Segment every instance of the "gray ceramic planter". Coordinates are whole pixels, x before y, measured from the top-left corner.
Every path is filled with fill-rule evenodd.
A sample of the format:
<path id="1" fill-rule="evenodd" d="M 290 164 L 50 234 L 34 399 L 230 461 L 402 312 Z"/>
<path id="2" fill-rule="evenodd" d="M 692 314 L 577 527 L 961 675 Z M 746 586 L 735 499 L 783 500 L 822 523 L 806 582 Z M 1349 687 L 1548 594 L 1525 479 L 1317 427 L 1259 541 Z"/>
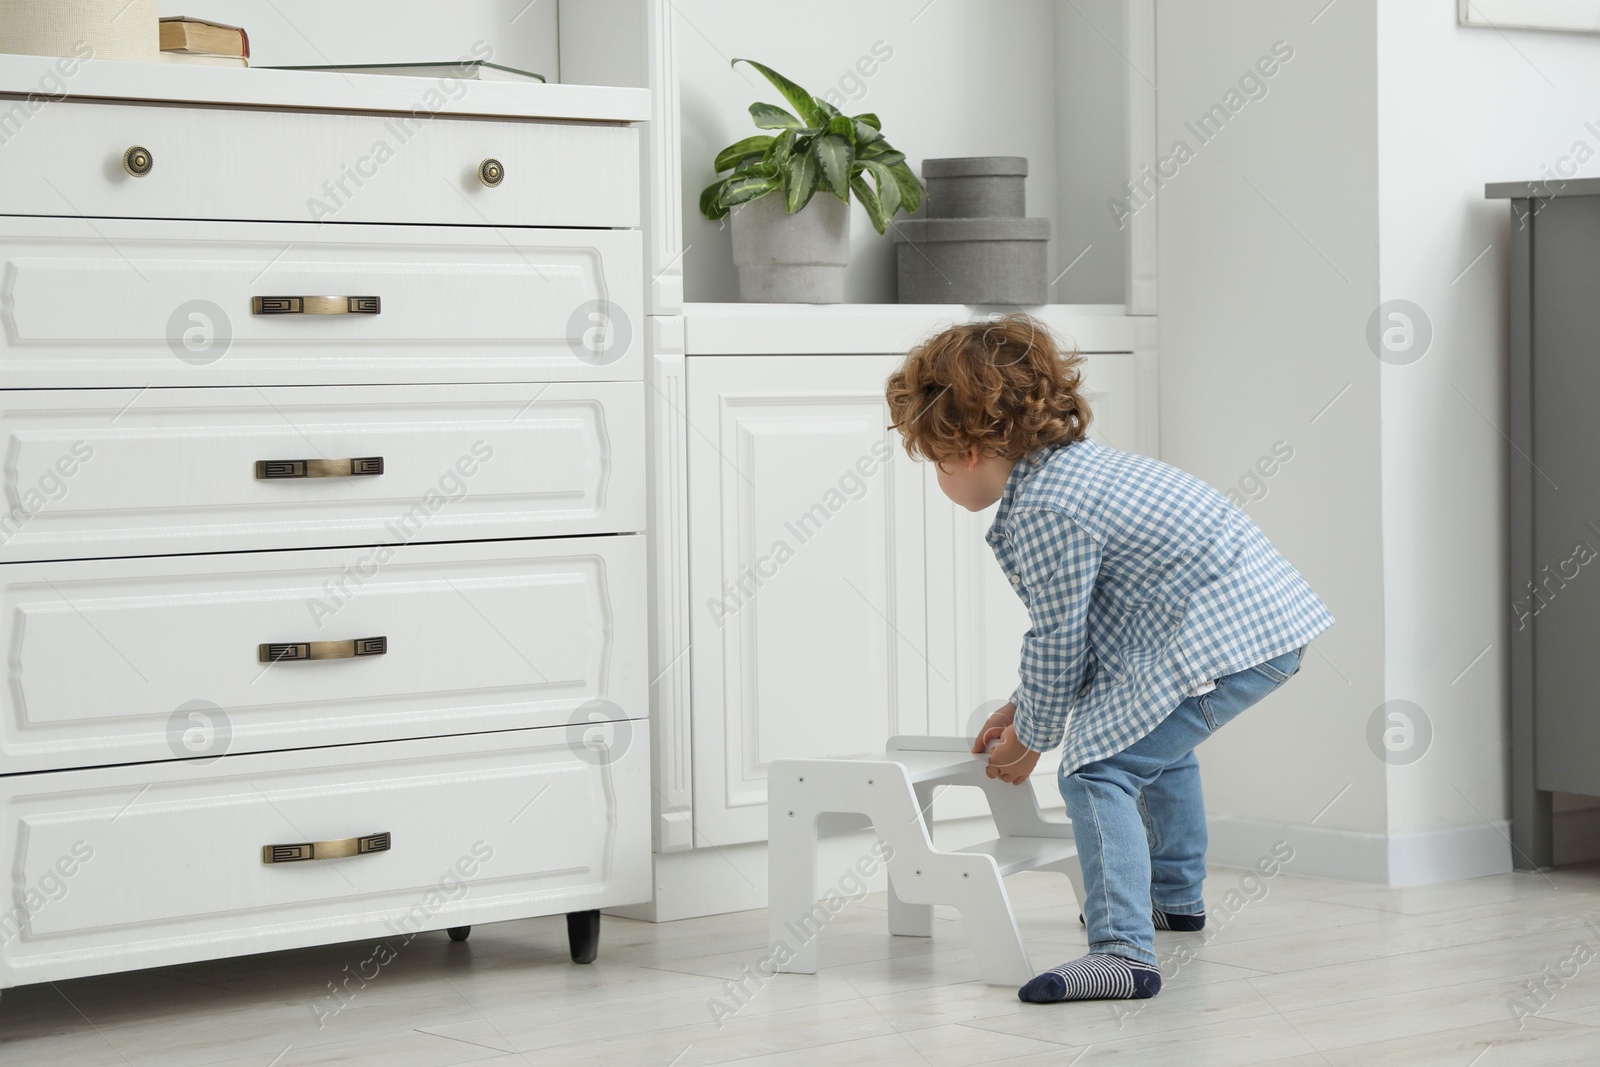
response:
<path id="1" fill-rule="evenodd" d="M 823 304 L 843 302 L 849 250 L 850 204 L 820 190 L 800 212 L 789 216 L 782 194 L 774 192 L 735 208 L 731 216 L 734 261 L 738 269 L 741 299 L 746 302 L 769 302 Z"/>
<path id="2" fill-rule="evenodd" d="M 1010 304 L 1035 305 L 1048 301 L 1047 254 L 1051 223 L 1044 218 L 933 218 L 903 220 L 895 226 L 900 303 Z"/>

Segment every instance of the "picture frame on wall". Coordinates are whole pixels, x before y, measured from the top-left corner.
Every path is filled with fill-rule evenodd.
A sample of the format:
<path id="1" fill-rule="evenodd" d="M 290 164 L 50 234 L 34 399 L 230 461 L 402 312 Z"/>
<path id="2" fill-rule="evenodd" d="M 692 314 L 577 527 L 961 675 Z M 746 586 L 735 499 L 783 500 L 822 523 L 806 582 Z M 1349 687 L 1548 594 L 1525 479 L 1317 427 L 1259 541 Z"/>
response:
<path id="1" fill-rule="evenodd" d="M 1600 33 L 1600 0 L 1458 0 L 1458 23 L 1463 26 L 1491 29 L 1529 29 L 1562 32 Z"/>

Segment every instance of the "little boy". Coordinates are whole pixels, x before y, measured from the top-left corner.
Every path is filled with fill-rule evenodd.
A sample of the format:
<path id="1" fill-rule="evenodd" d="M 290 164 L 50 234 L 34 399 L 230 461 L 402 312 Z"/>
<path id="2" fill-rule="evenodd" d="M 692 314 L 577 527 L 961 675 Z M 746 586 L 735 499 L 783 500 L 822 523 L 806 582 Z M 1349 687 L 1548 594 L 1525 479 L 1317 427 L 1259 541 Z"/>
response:
<path id="1" fill-rule="evenodd" d="M 909 453 L 937 463 L 939 487 L 957 504 L 975 512 L 1000 503 L 987 538 L 1002 569 L 1029 610 L 1031 625 L 1023 640 L 1019 687 L 980 730 L 972 751 L 989 751 L 988 776 L 1023 785 L 1043 752 L 1065 742 L 1058 783 L 1072 822 L 1084 879 L 1088 955 L 1038 975 L 1018 991 L 1024 1001 L 1149 998 L 1160 990 L 1153 929 L 1194 931 L 1205 925 L 1202 893 L 1207 835 L 1195 746 L 1297 673 L 1308 642 L 1334 621 L 1320 600 L 1242 510 L 1196 477 L 1157 461 L 1103 446 L 1085 436 L 1091 413 L 1081 393 L 1080 356 L 1062 353 L 1044 327 L 1025 315 L 952 327 L 914 349 L 886 384 L 889 407 Z"/>

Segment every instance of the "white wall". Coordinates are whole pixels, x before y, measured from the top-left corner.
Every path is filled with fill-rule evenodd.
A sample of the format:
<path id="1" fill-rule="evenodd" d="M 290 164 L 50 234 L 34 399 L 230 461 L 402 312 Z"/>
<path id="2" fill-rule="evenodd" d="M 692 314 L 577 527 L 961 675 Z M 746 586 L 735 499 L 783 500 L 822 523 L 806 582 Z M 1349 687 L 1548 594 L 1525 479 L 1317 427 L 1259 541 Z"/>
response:
<path id="1" fill-rule="evenodd" d="M 1056 208 L 1055 0 L 986 0 L 981 4 L 959 0 L 809 0 L 804 5 L 727 0 L 675 0 L 678 65 L 681 77 L 686 299 L 697 302 L 737 300 L 737 285 L 727 225 L 706 221 L 697 209 L 700 192 L 713 180 L 712 159 L 727 144 L 755 133 L 746 108 L 756 100 L 783 102 L 775 91 L 750 68 L 730 69 L 732 57 L 751 57 L 776 69 L 818 95 L 839 89 L 849 114 L 873 110 L 883 119 L 885 136 L 918 170 L 925 156 L 1018 155 L 1029 157 L 1028 214 L 1052 216 Z M 876 234 L 859 206 L 853 206 L 851 264 L 847 278 L 847 299 L 853 302 L 893 302 L 896 293 L 893 240 Z M 893 55 L 862 79 L 855 65 L 880 41 Z M 1051 241 L 1051 262 L 1056 264 L 1061 241 Z"/>
<path id="2" fill-rule="evenodd" d="M 472 54 L 472 44 L 481 39 L 494 47 L 493 62 L 538 73 L 558 82 L 557 0 L 450 0 L 449 4 L 428 0 L 160 0 L 161 16 L 187 15 L 244 27 L 250 36 L 253 65 L 299 65 L 450 61 Z"/>
<path id="3" fill-rule="evenodd" d="M 1271 704 L 1201 748 L 1212 815 L 1295 825 L 1350 785 L 1316 825 L 1389 836 L 1389 876 L 1422 870 L 1445 853 L 1407 858 L 1441 841 L 1483 870 L 1510 863 L 1499 825 L 1507 816 L 1508 755 L 1505 389 L 1507 204 L 1483 199 L 1484 182 L 1537 177 L 1580 149 L 1595 157 L 1567 174 L 1600 175 L 1600 96 L 1600 37 L 1458 28 L 1450 3 L 1378 4 L 1373 0 L 1287 5 L 1233 0 L 1205 6 L 1159 3 L 1160 141 L 1193 134 L 1185 128 L 1274 37 L 1296 49 L 1262 100 L 1249 102 L 1160 192 L 1163 456 L 1225 487 L 1276 437 L 1290 442 L 1296 454 L 1250 512 L 1320 591 L 1338 619 L 1299 679 Z M 1380 364 L 1364 339 L 1368 319 L 1381 300 L 1420 304 L 1433 331 L 1431 349 L 1410 366 Z M 1428 754 L 1408 766 L 1386 766 L 1366 746 L 1366 722 L 1385 700 L 1411 700 L 1432 720 Z M 1593 854 L 1566 841 L 1564 858 Z M 1565 819 L 1596 830 L 1600 819 Z"/>
<path id="4" fill-rule="evenodd" d="M 1584 124 L 1600 125 L 1600 36 L 1459 28 L 1451 4 L 1385 4 L 1379 16 L 1380 270 L 1383 299 L 1410 299 L 1425 310 L 1435 330 L 1432 348 L 1418 363 L 1381 371 L 1388 687 L 1391 695 L 1415 701 L 1432 717 L 1436 740 L 1424 761 L 1391 772 L 1389 827 L 1396 831 L 1431 829 L 1506 818 L 1509 618 L 1505 538 L 1507 447 L 1496 426 L 1505 427 L 1506 292 L 1509 231 L 1507 201 L 1483 199 L 1485 181 L 1535 179 L 1582 143 L 1600 157 L 1600 137 Z M 1584 176 L 1600 175 L 1599 157 L 1574 170 Z M 1467 664 L 1487 646 L 1490 651 L 1468 671 Z"/>
<path id="5" fill-rule="evenodd" d="M 1211 816 L 1297 826 L 1382 834 L 1387 828 L 1385 766 L 1364 741 L 1367 718 L 1384 700 L 1384 617 L 1379 435 L 1379 362 L 1364 345 L 1364 327 L 1378 296 L 1376 0 L 1342 0 L 1310 23 L 1320 4 L 1225 0 L 1198 4 L 1162 0 L 1157 5 L 1158 141 L 1164 154 L 1183 138 L 1195 153 L 1159 194 L 1162 457 L 1227 490 L 1282 439 L 1295 453 L 1248 511 L 1327 603 L 1338 623 L 1316 641 L 1298 678 L 1199 749 Z M 1204 145 L 1185 126 L 1219 101 L 1281 39 L 1294 54 L 1267 82 L 1267 96 L 1246 104 Z"/>

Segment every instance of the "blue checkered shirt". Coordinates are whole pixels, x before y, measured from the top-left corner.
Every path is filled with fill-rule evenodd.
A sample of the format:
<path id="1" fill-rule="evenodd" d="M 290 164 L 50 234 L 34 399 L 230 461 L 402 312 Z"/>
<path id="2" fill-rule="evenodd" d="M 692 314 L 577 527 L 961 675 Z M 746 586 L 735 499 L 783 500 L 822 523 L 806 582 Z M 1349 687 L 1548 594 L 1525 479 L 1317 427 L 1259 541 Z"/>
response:
<path id="1" fill-rule="evenodd" d="M 1009 477 L 987 539 L 1009 580 L 1029 610 L 1031 626 L 1023 641 L 1014 726 L 1019 740 L 1033 751 L 1045 751 L 1065 741 L 1062 769 L 1066 772 L 1124 750 L 1150 732 L 1191 693 L 1214 680 L 1301 647 L 1332 624 L 1333 618 L 1305 581 L 1242 510 L 1199 479 L 1164 463 L 1084 440 L 1038 452 L 1019 461 Z"/>

